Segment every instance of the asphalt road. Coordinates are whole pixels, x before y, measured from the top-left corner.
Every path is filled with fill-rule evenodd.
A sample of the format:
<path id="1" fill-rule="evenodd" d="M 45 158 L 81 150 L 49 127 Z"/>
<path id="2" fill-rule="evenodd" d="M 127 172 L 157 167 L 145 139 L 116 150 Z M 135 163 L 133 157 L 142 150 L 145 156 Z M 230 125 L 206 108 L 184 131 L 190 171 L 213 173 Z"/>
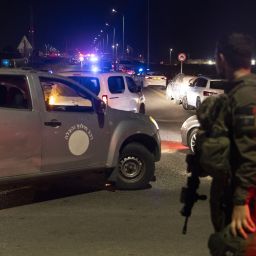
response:
<path id="1" fill-rule="evenodd" d="M 180 129 L 183 122 L 190 116 L 195 114 L 195 110 L 187 110 L 187 111 L 183 109 L 182 105 L 175 104 L 174 100 L 166 100 L 165 91 L 159 87 L 154 88 L 150 87 L 151 88 L 145 88 L 143 92 L 146 98 L 146 113 L 150 115 L 155 118 L 160 128 L 160 135 L 162 140 L 167 141 L 175 141 L 180 142 L 181 140 Z"/>
<path id="2" fill-rule="evenodd" d="M 210 222 L 208 202 L 198 202 L 195 206 L 189 223 L 187 236 L 181 233 L 184 219 L 180 214 L 181 205 L 179 201 L 180 188 L 186 183 L 186 169 L 185 160 L 186 150 L 180 151 L 174 150 L 169 153 L 163 153 L 161 161 L 156 164 L 156 171 L 157 181 L 152 183 L 150 188 L 144 190 L 130 191 L 119 191 L 112 187 L 105 187 L 104 179 L 99 174 L 95 176 L 60 181 L 46 188 L 42 186 L 33 199 L 29 197 L 29 190 L 24 187 L 23 191 L 13 191 L 11 198 L 16 204 L 8 204 L 8 195 L 2 194 L 2 205 L 4 209 L 0 210 L 0 255 L 7 256 L 86 256 L 170 256 L 203 256 L 208 255 L 207 244 L 207 239 L 212 230 Z M 166 101 L 162 92 L 151 90 L 145 91 L 147 103 L 147 112 L 156 118 L 160 126 L 162 139 L 167 139 L 179 141 L 179 128 L 181 124 L 191 113 L 185 112 L 182 107 Z M 208 194 L 210 179 L 204 178 L 201 184 L 200 192 Z M 10 208 L 4 208 L 4 201 Z"/>

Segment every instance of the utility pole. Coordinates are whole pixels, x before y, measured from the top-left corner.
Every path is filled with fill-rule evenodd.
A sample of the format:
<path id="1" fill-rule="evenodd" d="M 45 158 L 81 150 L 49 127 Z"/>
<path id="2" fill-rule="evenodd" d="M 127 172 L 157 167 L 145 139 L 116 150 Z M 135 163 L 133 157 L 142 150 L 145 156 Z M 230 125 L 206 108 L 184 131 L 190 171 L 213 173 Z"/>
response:
<path id="1" fill-rule="evenodd" d="M 169 49 L 170 59 L 170 66 L 172 63 L 172 53 L 173 49 L 171 48 Z"/>
<path id="2" fill-rule="evenodd" d="M 32 47 L 32 51 L 34 51 L 35 44 L 34 43 L 34 18 L 33 7 L 31 4 L 30 9 L 30 18 L 29 33 L 29 39 Z"/>
<path id="3" fill-rule="evenodd" d="M 149 69 L 150 55 L 150 44 L 149 40 L 150 30 L 149 32 L 150 26 L 150 0 L 148 0 L 147 20 L 147 69 Z"/>

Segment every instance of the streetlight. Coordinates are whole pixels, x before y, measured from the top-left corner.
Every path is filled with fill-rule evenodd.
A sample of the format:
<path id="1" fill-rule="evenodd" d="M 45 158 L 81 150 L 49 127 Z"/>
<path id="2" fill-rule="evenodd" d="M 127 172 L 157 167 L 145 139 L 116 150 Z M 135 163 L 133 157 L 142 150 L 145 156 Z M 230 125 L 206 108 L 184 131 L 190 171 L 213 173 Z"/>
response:
<path id="1" fill-rule="evenodd" d="M 173 49 L 171 48 L 169 49 L 170 57 L 170 64 L 171 66 L 172 57 L 172 53 Z"/>
<path id="2" fill-rule="evenodd" d="M 122 35 L 123 33 L 123 38 L 122 53 L 123 57 L 124 57 L 125 45 L 125 16 L 122 14 L 121 13 L 122 17 L 122 24 L 123 30 Z M 117 10 L 116 11 L 113 7 L 112 12 L 113 14 L 117 14 L 118 13 Z"/>
<path id="3" fill-rule="evenodd" d="M 112 27 L 113 29 L 113 38 L 112 45 L 112 49 L 114 49 L 115 45 L 115 27 L 114 26 L 110 26 L 110 24 L 106 22 L 105 25 L 108 27 Z M 108 39 L 108 34 L 107 36 L 107 41 Z M 114 57 L 114 54 L 113 55 Z"/>
<path id="4" fill-rule="evenodd" d="M 147 9 L 147 69 L 149 70 L 150 54 L 150 1 L 148 0 Z"/>
<path id="5" fill-rule="evenodd" d="M 118 43 L 115 45 L 116 49 L 116 59 L 118 59 L 118 48 L 119 44 Z"/>

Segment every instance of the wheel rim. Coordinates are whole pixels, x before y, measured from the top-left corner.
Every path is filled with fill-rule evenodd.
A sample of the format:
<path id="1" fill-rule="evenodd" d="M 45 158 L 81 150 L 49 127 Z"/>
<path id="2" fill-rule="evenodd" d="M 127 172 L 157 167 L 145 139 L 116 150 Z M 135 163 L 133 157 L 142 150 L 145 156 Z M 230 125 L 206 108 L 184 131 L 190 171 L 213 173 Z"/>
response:
<path id="1" fill-rule="evenodd" d="M 136 178 L 144 172 L 144 165 L 142 161 L 138 158 L 130 156 L 123 158 L 120 162 L 120 172 L 125 178 L 132 179 Z"/>
<path id="2" fill-rule="evenodd" d="M 194 133 L 191 138 L 190 144 L 191 146 L 191 150 L 194 152 L 196 141 L 196 133 Z"/>

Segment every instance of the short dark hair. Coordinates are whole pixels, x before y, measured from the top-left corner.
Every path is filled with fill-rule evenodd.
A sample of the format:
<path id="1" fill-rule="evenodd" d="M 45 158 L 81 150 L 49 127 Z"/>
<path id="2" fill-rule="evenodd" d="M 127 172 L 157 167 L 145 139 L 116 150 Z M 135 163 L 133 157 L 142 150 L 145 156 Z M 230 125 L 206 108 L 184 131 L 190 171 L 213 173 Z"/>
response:
<path id="1" fill-rule="evenodd" d="M 254 48 L 254 41 L 251 36 L 238 33 L 232 33 L 234 34 L 227 35 L 225 36 L 217 42 L 216 51 L 217 54 L 222 53 L 226 59 L 226 60 L 231 67 L 235 69 L 244 68 L 250 68 L 251 66 L 251 60 Z"/>

